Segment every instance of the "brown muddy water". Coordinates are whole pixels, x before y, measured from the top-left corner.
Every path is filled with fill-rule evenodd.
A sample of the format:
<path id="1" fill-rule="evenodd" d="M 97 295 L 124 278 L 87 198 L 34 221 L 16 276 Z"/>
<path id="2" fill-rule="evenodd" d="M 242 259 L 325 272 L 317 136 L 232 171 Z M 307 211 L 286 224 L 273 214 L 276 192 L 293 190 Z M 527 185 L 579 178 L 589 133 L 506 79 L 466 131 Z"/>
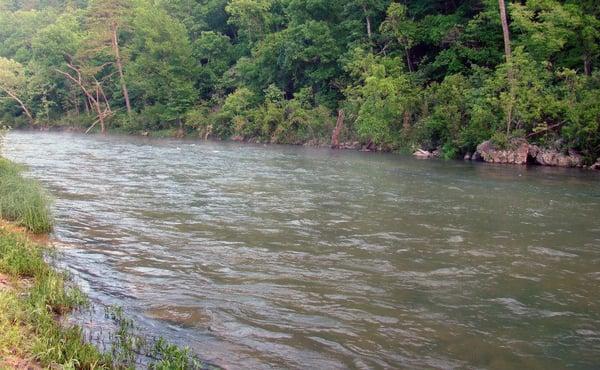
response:
<path id="1" fill-rule="evenodd" d="M 599 369 L 600 365 L 600 174 L 576 170 L 510 167 L 455 162 L 421 161 L 399 156 L 289 147 L 40 133 L 11 132 L 3 150 L 8 158 L 29 166 L 29 175 L 41 181 L 55 198 L 56 240 L 71 247 L 62 249 L 59 259 L 96 303 L 120 305 L 150 335 L 159 335 L 191 347 L 200 357 L 230 369 L 453 368 Z"/>

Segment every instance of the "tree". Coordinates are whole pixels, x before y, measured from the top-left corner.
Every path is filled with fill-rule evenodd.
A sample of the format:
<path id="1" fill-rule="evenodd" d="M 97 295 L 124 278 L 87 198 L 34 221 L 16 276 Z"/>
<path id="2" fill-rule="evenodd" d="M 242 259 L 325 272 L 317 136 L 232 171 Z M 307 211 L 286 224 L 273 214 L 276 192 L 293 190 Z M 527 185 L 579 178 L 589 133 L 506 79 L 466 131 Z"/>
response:
<path id="1" fill-rule="evenodd" d="M 230 16 L 228 23 L 235 26 L 238 30 L 239 35 L 244 39 L 251 43 L 261 40 L 268 32 L 272 23 L 272 15 L 270 11 L 273 4 L 274 0 L 230 0 L 225 9 Z"/>
<path id="2" fill-rule="evenodd" d="M 411 80 L 410 76 L 404 71 L 400 58 L 396 57 L 381 57 L 356 49 L 352 59 L 346 67 L 349 72 L 360 81 L 357 85 L 348 87 L 345 92 L 350 110 L 355 117 L 356 127 L 358 133 L 363 140 L 372 142 L 378 145 L 397 145 L 401 138 L 401 133 L 408 134 L 411 128 L 410 119 L 412 111 L 416 106 L 418 90 Z"/>
<path id="3" fill-rule="evenodd" d="M 88 48 L 91 48 L 93 53 L 101 53 L 103 48 L 110 48 L 114 57 L 114 62 L 119 76 L 119 80 L 128 115 L 131 117 L 132 110 L 126 80 L 124 74 L 123 61 L 119 44 L 119 34 L 124 24 L 130 8 L 129 2 L 124 0 L 93 0 L 88 8 L 89 20 L 88 22 L 90 35 L 87 44 Z"/>
<path id="4" fill-rule="evenodd" d="M 508 23 L 506 8 L 504 0 L 498 0 L 499 2 L 500 15 L 502 26 L 505 54 L 506 62 L 508 67 L 507 70 L 508 82 L 510 86 L 510 98 L 508 105 L 506 109 L 507 113 L 507 136 L 510 134 L 512 118 L 512 114 L 514 98 L 515 93 L 514 88 L 515 81 L 514 80 L 514 73 L 512 65 L 512 56 L 510 34 Z"/>
<path id="5" fill-rule="evenodd" d="M 411 54 L 411 50 L 415 41 L 417 30 L 417 24 L 408 17 L 408 10 L 405 5 L 397 3 L 393 3 L 388 7 L 386 20 L 382 23 L 381 28 L 382 32 L 391 36 L 403 47 L 405 55 L 407 67 L 409 72 L 414 72 L 414 66 Z"/>
<path id="6" fill-rule="evenodd" d="M 160 118 L 166 121 L 177 121 L 181 128 L 181 119 L 187 109 L 195 102 L 197 95 L 195 88 L 196 65 L 192 56 L 192 47 L 184 25 L 169 15 L 162 9 L 142 3 L 134 11 L 135 15 L 132 22 L 133 30 L 133 36 L 128 51 L 131 56 L 131 61 L 127 67 L 128 74 L 131 78 L 132 91 L 135 95 L 140 107 L 153 106 L 160 106 Z"/>
<path id="7" fill-rule="evenodd" d="M 19 96 L 25 88 L 26 82 L 26 78 L 24 69 L 22 65 L 16 61 L 1 57 L 0 58 L 0 91 L 7 95 L 11 99 L 18 103 L 24 113 L 32 124 L 34 123 L 34 119 L 30 111 L 24 102 Z"/>
<path id="8" fill-rule="evenodd" d="M 113 114 L 109 100 L 99 77 L 106 67 L 106 63 L 98 63 L 97 56 L 93 49 L 84 46 L 86 37 L 76 16 L 67 13 L 61 17 L 53 24 L 43 29 L 38 33 L 33 41 L 36 50 L 35 54 L 44 60 L 47 68 L 65 78 L 82 92 L 86 103 L 96 114 L 96 120 L 92 126 L 93 127 L 99 122 L 102 134 L 106 132 L 106 119 Z"/>

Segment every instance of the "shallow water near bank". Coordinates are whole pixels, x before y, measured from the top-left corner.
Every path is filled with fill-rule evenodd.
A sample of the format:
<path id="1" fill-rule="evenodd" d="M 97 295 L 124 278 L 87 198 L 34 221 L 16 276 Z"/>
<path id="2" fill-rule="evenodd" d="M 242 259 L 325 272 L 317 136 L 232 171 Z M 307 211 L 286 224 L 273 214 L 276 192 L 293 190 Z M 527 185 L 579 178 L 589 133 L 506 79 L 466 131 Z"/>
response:
<path id="1" fill-rule="evenodd" d="M 295 147 L 93 136 L 59 133 L 11 132 L 3 152 L 10 159 L 29 166 L 29 175 L 41 181 L 55 198 L 56 229 L 53 236 L 61 246 L 60 260 L 95 302 L 121 305 L 149 335 L 160 335 L 191 348 L 199 356 L 227 368 L 559 368 L 594 369 L 600 360 L 600 175 L 589 171 L 418 160 L 399 156 Z"/>

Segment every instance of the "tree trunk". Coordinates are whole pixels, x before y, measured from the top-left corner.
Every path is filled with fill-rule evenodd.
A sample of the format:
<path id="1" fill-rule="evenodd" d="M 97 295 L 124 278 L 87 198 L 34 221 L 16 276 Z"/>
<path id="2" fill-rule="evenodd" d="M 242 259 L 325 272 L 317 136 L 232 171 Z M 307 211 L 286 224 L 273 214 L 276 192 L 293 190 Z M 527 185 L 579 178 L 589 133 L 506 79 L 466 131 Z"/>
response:
<path id="1" fill-rule="evenodd" d="M 584 74 L 587 76 L 591 76 L 592 72 L 592 67 L 591 60 L 590 56 L 586 54 L 583 58 L 584 64 Z"/>
<path id="2" fill-rule="evenodd" d="M 331 145 L 332 149 L 339 149 L 340 147 L 339 137 L 342 130 L 344 126 L 345 116 L 345 112 L 341 108 L 338 112 L 338 116 L 335 128 L 332 134 Z"/>
<path id="3" fill-rule="evenodd" d="M 411 116 L 410 112 L 406 111 L 405 111 L 403 115 L 403 128 L 406 132 L 407 131 L 411 128 L 410 121 Z"/>
<path id="4" fill-rule="evenodd" d="M 21 99 L 15 94 L 9 90 L 5 89 L 4 90 L 11 98 L 17 102 L 23 111 L 24 113 L 28 118 L 31 124 L 34 124 L 35 121 L 32 115 L 29 110 Z"/>
<path id="5" fill-rule="evenodd" d="M 80 88 L 87 98 L 90 104 L 90 108 L 95 109 L 97 114 L 98 120 L 97 120 L 100 124 L 102 134 L 106 133 L 105 118 L 112 114 L 108 101 L 99 83 L 95 79 L 95 97 L 84 85 L 80 70 L 71 64 L 67 63 L 68 67 L 77 74 L 77 78 L 73 77 L 70 73 L 64 72 L 56 68 L 55 71 L 63 75 L 80 87 Z M 103 111 L 100 99 L 101 95 L 104 100 L 105 109 Z"/>
<path id="6" fill-rule="evenodd" d="M 371 22 L 370 18 L 368 14 L 367 8 L 364 4 L 363 6 L 363 10 L 365 17 L 366 20 L 367 34 L 370 41 L 372 38 L 372 29 Z"/>
<path id="7" fill-rule="evenodd" d="M 410 73 L 414 72 L 414 68 L 412 62 L 411 56 L 410 53 L 410 49 L 407 47 L 405 47 L 405 51 L 407 63 L 408 69 Z"/>
<path id="8" fill-rule="evenodd" d="M 508 23 L 505 1 L 503 0 L 498 0 L 499 4 L 501 21 L 502 25 L 504 42 L 506 63 L 508 67 L 507 73 L 508 80 L 510 87 L 510 100 L 509 105 L 507 108 L 507 135 L 509 135 L 511 127 L 512 120 L 513 106 L 513 102 L 515 98 L 515 88 L 514 73 L 512 63 L 512 54 L 510 37 L 510 33 Z"/>
<path id="9" fill-rule="evenodd" d="M 120 55 L 118 40 L 118 30 L 117 26 L 113 21 L 111 32 L 112 30 L 112 42 L 113 50 L 115 54 L 115 61 L 119 75 L 123 94 L 125 100 L 127 112 L 130 118 L 132 111 L 128 91 L 125 80 L 123 70 L 122 61 Z"/>
<path id="10" fill-rule="evenodd" d="M 184 128 L 183 126 L 183 122 L 181 118 L 182 117 L 178 117 L 176 121 L 177 123 L 178 128 L 176 136 L 178 138 L 184 138 L 185 134 Z"/>

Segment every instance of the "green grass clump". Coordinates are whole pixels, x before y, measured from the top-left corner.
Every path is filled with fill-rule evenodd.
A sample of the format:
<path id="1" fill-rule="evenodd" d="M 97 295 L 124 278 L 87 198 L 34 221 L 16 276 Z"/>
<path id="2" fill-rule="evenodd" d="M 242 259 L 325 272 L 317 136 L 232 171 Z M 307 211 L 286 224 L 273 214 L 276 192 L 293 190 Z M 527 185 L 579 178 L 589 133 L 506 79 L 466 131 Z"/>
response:
<path id="1" fill-rule="evenodd" d="M 44 366 L 53 367 L 90 369 L 97 368 L 111 368 L 111 359 L 102 354 L 92 345 L 85 342 L 80 329 L 76 327 L 68 328 L 61 326 L 57 319 L 58 315 L 65 313 L 86 302 L 83 294 L 77 289 L 68 285 L 64 275 L 53 270 L 44 260 L 43 249 L 21 235 L 0 228 L 0 272 L 14 280 L 14 287 L 0 289 L 0 358 L 11 355 L 28 358 Z M 26 287 L 18 287 L 23 283 Z"/>
<path id="2" fill-rule="evenodd" d="M 0 218 L 17 223 L 18 225 L 23 226 L 35 233 L 45 233 L 51 231 L 53 222 L 50 211 L 50 206 L 49 198 L 39 184 L 33 180 L 23 177 L 21 167 L 5 159 L 0 158 Z"/>

